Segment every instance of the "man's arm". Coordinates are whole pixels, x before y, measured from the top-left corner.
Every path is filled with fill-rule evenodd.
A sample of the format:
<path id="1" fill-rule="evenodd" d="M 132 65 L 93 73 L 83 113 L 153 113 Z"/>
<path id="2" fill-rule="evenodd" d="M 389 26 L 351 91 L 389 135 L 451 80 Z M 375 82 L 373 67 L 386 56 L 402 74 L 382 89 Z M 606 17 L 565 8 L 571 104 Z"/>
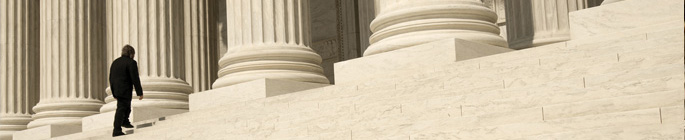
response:
<path id="1" fill-rule="evenodd" d="M 115 99 L 117 99 L 116 95 L 113 93 L 115 93 L 113 89 L 112 83 L 113 83 L 112 73 L 110 69 L 109 77 L 110 91 L 112 95 L 114 98 Z"/>
<path id="2" fill-rule="evenodd" d="M 133 83 L 137 96 L 143 96 L 143 91 L 141 85 L 138 71 L 137 62 L 134 61 L 133 65 L 128 67 L 129 72 L 131 77 L 131 79 Z"/>

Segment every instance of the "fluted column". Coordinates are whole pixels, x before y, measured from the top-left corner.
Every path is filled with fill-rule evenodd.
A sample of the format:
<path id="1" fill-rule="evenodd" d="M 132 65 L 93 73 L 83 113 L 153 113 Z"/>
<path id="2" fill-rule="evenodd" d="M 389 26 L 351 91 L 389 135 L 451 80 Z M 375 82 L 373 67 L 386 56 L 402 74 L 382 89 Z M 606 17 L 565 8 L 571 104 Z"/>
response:
<path id="1" fill-rule="evenodd" d="M 540 46 L 553 43 L 565 41 L 570 39 L 569 22 L 568 13 L 593 6 L 599 5 L 599 0 L 506 0 L 505 3 L 506 7 L 507 27 L 509 47 L 513 49 L 522 49 Z"/>
<path id="2" fill-rule="evenodd" d="M 105 70 L 105 37 L 104 10 L 105 6 L 103 1 L 83 0 L 40 0 L 40 37 L 41 41 L 40 58 L 40 101 L 33 109 L 36 113 L 33 117 L 33 121 L 28 124 L 29 128 L 52 124 L 81 124 L 81 118 L 99 113 L 98 110 L 102 104 L 104 94 L 102 90 L 105 86 L 106 77 Z"/>
<path id="3" fill-rule="evenodd" d="M 188 109 L 188 94 L 192 92 L 192 88 L 185 80 L 184 40 L 183 17 L 183 1 L 179 0 L 107 0 L 107 12 L 109 36 L 107 47 L 110 50 L 108 54 L 108 64 L 121 56 L 121 50 L 124 45 L 129 44 L 136 50 L 135 59 L 138 63 L 139 71 L 141 82 L 144 92 L 145 99 L 141 101 L 136 99 L 132 103 L 132 107 L 151 107 L 175 109 Z M 111 91 L 107 89 L 109 96 L 104 100 L 108 103 L 99 110 L 103 112 L 113 111 L 116 107 L 116 101 L 111 95 Z"/>
<path id="4" fill-rule="evenodd" d="M 26 129 L 28 124 L 31 120 L 32 108 L 39 100 L 39 86 L 39 58 L 39 40 L 39 0 L 0 0 L 0 139 L 11 139 L 12 133 L 18 131 Z"/>
<path id="5" fill-rule="evenodd" d="M 228 49 L 225 55 L 220 59 L 219 64 L 220 70 L 218 74 L 220 78 L 213 84 L 213 88 L 223 87 L 239 83 L 262 78 L 281 79 L 306 82 L 319 83 L 326 83 L 330 82 L 323 75 L 323 71 L 321 67 L 321 57 L 308 47 L 311 43 L 309 13 L 309 0 L 279 0 L 273 1 L 269 0 L 265 1 L 247 0 L 232 0 L 226 1 L 229 38 Z"/>
<path id="6" fill-rule="evenodd" d="M 193 88 L 193 92 L 199 92 L 211 89 L 211 83 L 217 79 L 218 66 L 217 47 L 218 43 L 216 40 L 217 29 L 215 23 L 217 14 L 213 8 L 218 5 L 218 1 L 210 0 L 184 0 L 184 27 L 185 33 L 184 37 L 185 41 L 185 68 L 186 80 Z"/>
<path id="7" fill-rule="evenodd" d="M 499 29 L 495 24 L 497 17 L 496 13 L 490 9 L 484 6 L 480 0 L 375 0 L 376 13 L 376 17 L 371 24 L 371 29 L 373 34 L 370 38 L 370 45 L 364 53 L 364 56 L 367 56 L 421 44 L 449 38 L 458 38 L 471 41 L 503 47 L 507 46 L 506 40 L 499 36 Z"/>

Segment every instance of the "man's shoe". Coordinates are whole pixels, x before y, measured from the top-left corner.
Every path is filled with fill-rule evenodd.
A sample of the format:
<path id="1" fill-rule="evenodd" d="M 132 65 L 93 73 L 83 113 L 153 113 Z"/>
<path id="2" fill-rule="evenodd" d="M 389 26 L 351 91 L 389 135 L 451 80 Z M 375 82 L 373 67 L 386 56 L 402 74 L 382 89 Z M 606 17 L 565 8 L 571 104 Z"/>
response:
<path id="1" fill-rule="evenodd" d="M 125 135 L 127 135 L 125 133 L 121 132 L 115 132 L 111 135 L 114 137 Z"/>
<path id="2" fill-rule="evenodd" d="M 127 128 L 134 128 L 134 126 L 130 124 L 123 124 L 122 127 Z"/>

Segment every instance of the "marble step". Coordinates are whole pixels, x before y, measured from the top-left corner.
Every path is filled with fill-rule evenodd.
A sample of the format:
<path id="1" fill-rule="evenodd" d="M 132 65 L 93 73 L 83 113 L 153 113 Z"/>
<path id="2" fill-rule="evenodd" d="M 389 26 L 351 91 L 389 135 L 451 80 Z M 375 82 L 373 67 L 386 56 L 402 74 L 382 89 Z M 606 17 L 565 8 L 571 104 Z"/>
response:
<path id="1" fill-rule="evenodd" d="M 553 120 L 532 122 L 516 123 L 501 125 L 486 126 L 466 128 L 460 126 L 457 123 L 443 122 L 441 127 L 436 127 L 433 129 L 427 129 L 419 132 L 411 133 L 411 139 L 425 139 L 513 139 L 530 136 L 576 131 L 609 127 L 627 127 L 645 125 L 661 125 L 660 120 L 660 114 L 658 108 L 647 109 L 612 113 L 585 116 Z"/>
<path id="2" fill-rule="evenodd" d="M 680 0 L 652 0 L 648 1 L 640 0 L 627 0 L 623 1 L 582 10 L 569 13 L 571 39 L 591 37 L 598 34 L 605 34 L 640 27 L 671 21 L 682 21 L 684 16 L 684 12 L 683 8 L 684 2 Z"/>
<path id="3" fill-rule="evenodd" d="M 549 63 L 553 61 L 543 61 L 538 59 L 555 59 L 564 62 L 568 60 L 578 59 L 578 57 L 565 57 L 562 55 L 574 54 L 577 56 L 587 57 L 589 52 L 589 54 L 604 53 L 608 51 L 612 51 L 619 52 L 615 48 L 624 51 L 628 48 L 640 49 L 649 44 L 642 43 L 646 41 L 650 44 L 657 44 L 678 42 L 682 42 L 683 38 L 683 27 L 680 22 L 673 21 L 673 22 L 644 27 L 610 35 L 599 39 L 595 38 L 570 40 L 568 43 L 564 42 L 528 49 L 478 58 L 473 60 L 479 61 L 477 69 L 469 68 L 464 68 L 465 65 L 470 67 L 471 62 L 464 65 L 460 62 L 455 65 L 447 65 L 438 69 L 445 71 L 457 71 L 461 73 L 460 69 L 467 69 L 471 71 L 479 71 L 492 69 L 496 69 L 500 71 L 504 70 L 508 70 L 515 67 L 539 66 L 542 62 Z M 627 40 L 627 38 L 635 38 L 635 40 Z M 597 48 L 603 48 L 602 51 L 598 51 Z M 611 45 L 613 44 L 619 43 L 621 45 Z M 629 43 L 620 43 L 622 42 L 631 42 Z M 625 47 L 626 44 L 631 46 Z"/>
<path id="4" fill-rule="evenodd" d="M 579 102 L 543 106 L 545 120 L 551 120 L 571 117 L 582 116 L 606 113 L 626 111 L 669 106 L 682 105 L 684 104 L 684 99 L 682 95 L 685 91 L 682 89 L 677 89 L 663 92 L 651 93 L 630 96 L 609 98 L 604 99 L 590 100 Z"/>
<path id="5" fill-rule="evenodd" d="M 511 49 L 468 41 L 460 39 L 447 39 L 433 42 L 383 53 L 335 63 L 335 67 L 336 83 L 346 83 L 369 79 L 377 75 L 387 75 L 391 73 L 395 73 L 404 71 L 436 66 L 474 58 L 513 51 Z"/>
<path id="6" fill-rule="evenodd" d="M 626 126 L 601 128 L 577 131 L 566 132 L 550 134 L 531 136 L 523 138 L 515 139 L 516 140 L 529 140 L 552 139 L 564 140 L 565 139 L 569 140 L 588 139 L 659 139 L 663 140 L 670 139 L 668 140 L 684 139 L 685 134 L 683 130 L 683 124 L 650 124 L 648 125 Z"/>
<path id="7" fill-rule="evenodd" d="M 614 93 L 608 94 L 601 92 L 617 92 L 615 88 L 603 89 L 600 87 L 563 94 L 562 90 L 572 90 L 568 88 L 550 89 L 549 85 L 532 85 L 520 88 L 517 90 L 493 92 L 485 94 L 475 94 L 453 95 L 458 99 L 450 100 L 452 102 L 460 101 L 466 109 L 464 111 L 468 114 L 477 114 L 477 110 L 497 111 L 499 108 L 504 109 L 509 109 L 516 106 L 525 107 L 539 106 L 557 103 L 572 102 L 617 97 L 619 94 Z M 329 101 L 323 100 L 324 104 L 314 104 L 320 107 L 325 106 L 333 106 L 345 104 L 353 104 L 356 110 L 364 110 L 364 108 L 396 108 L 406 103 L 428 100 L 424 97 L 433 97 L 440 94 L 437 98 L 451 97 L 442 95 L 449 95 L 452 91 L 438 90 L 434 92 L 422 92 L 404 95 L 398 95 L 403 91 L 395 90 L 391 90 L 386 92 L 378 92 L 352 97 L 348 99 Z M 675 71 L 673 72 L 656 71 L 652 70 L 660 67 L 645 69 L 637 69 L 623 77 L 636 77 L 631 75 L 638 75 L 648 73 L 654 73 L 646 77 L 659 77 L 650 81 L 643 81 L 638 77 L 634 79 L 629 78 L 628 81 L 613 81 L 617 83 L 626 83 L 647 82 L 656 83 L 651 88 L 661 87 L 666 88 L 670 87 L 675 88 L 679 86 L 678 82 L 682 81 L 682 77 L 681 68 L 667 65 L 665 71 Z M 304 110 L 307 112 L 291 112 L 292 116 L 302 115 L 300 113 L 307 113 L 321 110 Z M 598 77 L 615 77 L 616 74 L 606 74 L 604 75 L 595 75 Z M 634 91 L 624 93 L 630 93 L 634 95 L 636 87 L 626 88 Z M 559 99 L 555 99 L 555 93 L 562 95 Z M 522 93 L 524 90 L 529 92 L 524 94 L 517 94 L 517 92 Z M 643 87 L 643 89 L 650 89 L 650 87 Z M 664 75 L 652 75 L 654 74 L 666 74 Z M 338 104 L 329 102 L 339 102 Z M 309 115 L 305 115 L 301 117 L 306 117 Z M 507 94 L 505 95 L 499 95 L 497 94 Z M 579 95 L 578 93 L 584 93 Z"/>
<path id="8" fill-rule="evenodd" d="M 585 81 L 581 78 L 567 80 L 561 79 L 561 81 L 547 80 L 538 80 L 541 81 L 534 84 L 526 84 L 525 86 L 511 89 L 515 91 L 522 89 L 530 91 L 545 92 L 544 89 L 541 91 L 535 91 L 539 88 L 549 88 L 546 86 L 567 86 L 575 83 L 577 85 L 564 89 L 569 90 L 575 88 L 585 88 L 583 82 L 589 83 L 588 88 L 599 83 L 604 83 L 607 81 L 616 82 L 620 83 L 625 81 L 640 80 L 644 78 L 663 77 L 673 75 L 682 75 L 682 67 L 675 65 L 662 65 L 660 66 L 654 66 L 650 68 L 646 68 L 618 71 L 613 71 L 615 73 L 590 75 L 585 75 L 586 79 Z M 430 90 L 400 89 L 396 89 L 394 90 L 389 90 L 382 92 L 372 92 L 368 94 L 362 95 L 339 101 L 344 103 L 347 102 L 351 102 L 357 104 L 361 104 L 378 102 L 393 103 L 394 98 L 405 98 L 409 100 L 417 100 L 424 99 L 427 97 L 437 96 L 442 97 L 443 94 L 448 93 L 446 94 L 460 92 L 459 90 Z M 553 82 L 557 84 L 547 84 L 550 82 Z M 552 93 L 556 91 L 548 91 Z M 529 95 L 521 95 L 525 97 Z M 484 99 L 487 100 L 494 100 L 492 99 Z M 476 96 L 482 96 L 481 94 Z M 468 79 L 464 81 L 469 81 Z"/>
<path id="9" fill-rule="evenodd" d="M 146 113 L 160 113 L 159 111 L 168 111 L 160 114 L 168 114 L 161 117 L 157 117 L 149 118 L 152 116 L 158 116 L 158 114 L 137 114 L 140 115 L 144 115 L 146 116 L 131 117 L 137 119 L 133 119 L 132 125 L 134 125 L 134 128 L 122 128 L 124 133 L 129 134 L 135 134 L 135 132 L 146 129 L 156 127 L 157 124 L 164 123 L 167 121 L 169 116 L 175 116 L 179 114 L 186 114 L 181 112 L 187 112 L 187 110 L 183 111 L 171 109 L 155 109 L 152 111 L 148 108 L 134 108 L 134 110 L 141 111 L 151 111 Z M 112 130 L 111 123 L 107 123 L 111 126 L 110 127 L 90 128 L 81 132 L 62 136 L 53 138 L 51 139 L 60 140 L 80 140 L 78 139 L 87 140 L 111 139 Z M 174 112 L 171 114 L 177 114 L 175 115 L 168 115 L 169 111 Z M 102 116 L 98 116 L 100 120 L 103 119 Z"/>
<path id="10" fill-rule="evenodd" d="M 673 47 L 676 46 L 682 46 L 682 31 L 672 29 L 658 32 L 663 38 L 652 38 L 648 40 L 644 40 L 625 45 L 609 45 L 613 46 L 602 50 L 623 50 L 624 52 L 615 51 L 613 52 L 607 52 L 603 55 L 594 54 L 596 55 L 589 58 L 585 56 L 588 52 L 581 51 L 575 52 L 576 51 L 566 52 L 566 54 L 571 54 L 580 58 L 578 59 L 559 59 L 566 58 L 562 56 L 554 57 L 544 57 L 544 66 L 542 63 L 543 58 L 536 59 L 534 64 L 527 66 L 523 65 L 515 68 L 508 68 L 506 72 L 501 72 L 501 70 L 486 69 L 465 71 L 433 71 L 429 74 L 422 73 L 416 74 L 409 74 L 409 76 L 377 81 L 371 81 L 359 84 L 359 89 L 370 89 L 382 87 L 405 87 L 406 84 L 417 83 L 428 81 L 442 80 L 452 78 L 448 75 L 459 74 L 471 76 L 478 75 L 489 75 L 492 77 L 496 77 L 500 75 L 522 75 L 516 77 L 526 77 L 543 72 L 553 72 L 557 70 L 566 70 L 585 66 L 591 68 L 590 66 L 599 65 L 620 61 L 621 58 L 628 58 L 638 56 L 644 56 L 651 53 L 641 53 L 645 50 L 656 52 L 651 54 L 658 54 L 661 52 L 682 52 L 682 47 Z M 654 49 L 648 50 L 652 47 L 666 48 L 664 49 Z M 442 69 L 449 69 L 450 65 L 445 65 Z M 462 63 L 458 62 L 452 65 L 459 65 Z M 476 60 L 488 58 L 487 57 L 474 59 Z M 556 74 L 565 74 L 558 71 Z M 600 52 L 595 50 L 590 52 Z M 464 78 L 462 77 L 453 77 L 456 78 Z M 590 46 L 597 46 L 595 45 L 587 45 Z M 505 55 L 510 53 L 500 54 Z M 626 49 L 628 48 L 635 48 L 633 49 Z M 553 45 L 548 47 L 554 47 Z"/>
<path id="11" fill-rule="evenodd" d="M 188 112 L 188 110 L 182 109 L 169 109 L 149 107 L 132 107 L 129 119 L 132 124 L 139 124 L 138 128 L 139 127 L 146 127 L 149 125 L 154 124 L 154 121 L 163 120 L 165 116 L 168 116 Z M 82 120 L 82 131 L 84 132 L 101 128 L 112 128 L 113 126 L 112 122 L 114 121 L 115 111 L 111 111 L 109 112 L 103 113 L 85 117 Z M 151 123 L 150 120 L 155 120 Z"/>
<path id="12" fill-rule="evenodd" d="M 482 94 L 475 94 L 470 96 L 462 97 L 466 101 L 461 105 L 464 116 L 484 114 L 522 108 L 537 107 L 541 107 L 547 105 L 570 103 L 592 100 L 640 95 L 649 93 L 664 92 L 682 87 L 683 75 L 670 76 L 651 79 L 629 81 L 627 82 L 614 83 L 598 87 L 594 87 L 585 89 L 572 89 L 549 87 L 551 88 L 542 88 L 527 90 L 515 90 L 491 92 Z"/>

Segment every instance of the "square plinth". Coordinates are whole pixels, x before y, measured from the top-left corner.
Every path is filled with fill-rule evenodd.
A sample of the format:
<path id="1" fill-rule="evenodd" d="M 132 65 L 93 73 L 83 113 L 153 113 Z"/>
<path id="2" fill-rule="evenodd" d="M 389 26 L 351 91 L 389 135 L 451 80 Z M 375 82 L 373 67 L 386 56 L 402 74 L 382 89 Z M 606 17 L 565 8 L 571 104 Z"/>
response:
<path id="1" fill-rule="evenodd" d="M 335 78 L 336 84 L 341 84 L 366 80 L 372 77 L 377 77 L 381 75 L 391 75 L 394 73 L 399 73 L 405 71 L 411 71 L 420 68 L 428 68 L 480 57 L 507 52 L 514 51 L 511 49 L 453 38 L 409 47 L 359 58 L 336 63 L 334 64 L 335 70 Z"/>
<path id="2" fill-rule="evenodd" d="M 18 140 L 38 140 L 49 139 L 55 137 L 71 134 L 81 132 L 81 125 L 47 125 L 45 126 L 37 127 L 17 132 L 13 134 L 13 139 Z"/>
<path id="3" fill-rule="evenodd" d="M 206 108 L 209 108 L 232 103 L 274 96 L 321 87 L 328 86 L 328 84 L 323 84 L 303 82 L 285 80 L 267 79 L 260 79 L 229 86 L 192 94 L 190 96 L 190 111 Z"/>

